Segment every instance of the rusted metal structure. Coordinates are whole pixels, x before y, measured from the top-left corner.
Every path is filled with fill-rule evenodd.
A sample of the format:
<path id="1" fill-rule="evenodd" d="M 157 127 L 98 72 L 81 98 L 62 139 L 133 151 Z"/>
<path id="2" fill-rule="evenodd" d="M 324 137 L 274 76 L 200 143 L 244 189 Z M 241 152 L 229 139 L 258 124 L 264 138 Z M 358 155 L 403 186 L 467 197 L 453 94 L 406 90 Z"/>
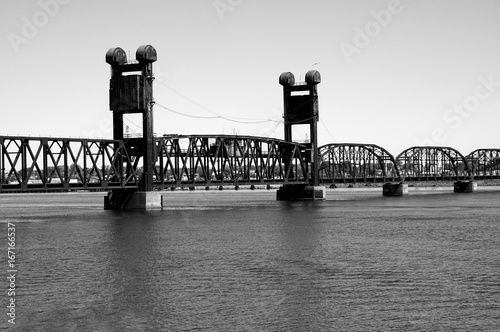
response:
<path id="1" fill-rule="evenodd" d="M 386 150 L 379 146 L 371 144 L 362 144 L 336 143 L 324 145 L 319 148 L 321 163 L 319 171 L 320 177 L 322 183 L 342 183 L 373 182 L 402 181 L 401 176 L 394 157 Z"/>

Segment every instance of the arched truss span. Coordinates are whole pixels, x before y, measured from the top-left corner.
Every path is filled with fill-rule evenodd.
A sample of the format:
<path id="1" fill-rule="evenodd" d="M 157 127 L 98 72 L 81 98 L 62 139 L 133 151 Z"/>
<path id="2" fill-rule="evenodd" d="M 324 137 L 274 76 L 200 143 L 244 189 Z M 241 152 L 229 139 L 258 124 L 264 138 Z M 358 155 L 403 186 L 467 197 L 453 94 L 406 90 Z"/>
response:
<path id="1" fill-rule="evenodd" d="M 322 146 L 318 149 L 321 157 L 320 163 L 320 179 L 324 182 L 328 183 L 343 182 L 371 182 L 396 181 L 400 179 L 399 169 L 397 169 L 394 157 L 386 150 L 379 146 L 371 144 L 362 144 L 336 143 Z"/>
<path id="2" fill-rule="evenodd" d="M 474 178 L 479 179 L 500 179 L 500 149 L 477 149 L 466 156 L 467 162 L 470 169 L 474 175 Z"/>
<path id="3" fill-rule="evenodd" d="M 227 135 L 166 135 L 156 139 L 157 161 L 155 167 L 155 188 L 162 188 L 184 186 L 204 186 L 228 184 L 253 184 L 277 182 L 282 183 L 308 183 L 308 167 L 304 153 L 306 148 L 299 144 L 271 138 Z"/>
<path id="4" fill-rule="evenodd" d="M 408 181 L 446 180 L 451 180 L 470 179 L 471 173 L 466 158 L 458 151 L 450 147 L 420 146 L 416 146 L 407 149 L 400 153 L 396 158 L 397 165 L 404 178 Z"/>

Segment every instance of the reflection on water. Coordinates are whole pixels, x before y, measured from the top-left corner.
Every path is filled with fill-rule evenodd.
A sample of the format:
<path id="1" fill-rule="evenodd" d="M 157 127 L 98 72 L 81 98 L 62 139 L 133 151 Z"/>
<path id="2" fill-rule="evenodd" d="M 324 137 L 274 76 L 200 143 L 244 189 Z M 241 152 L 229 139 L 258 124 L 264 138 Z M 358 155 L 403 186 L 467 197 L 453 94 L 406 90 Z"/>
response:
<path id="1" fill-rule="evenodd" d="M 2 221 L 16 222 L 18 253 L 17 329 L 21 331 L 65 331 L 288 330 L 327 330 L 350 331 L 385 330 L 423 331 L 438 330 L 495 330 L 500 324 L 500 258 L 499 192 L 485 192 L 462 195 L 418 192 L 405 197 L 384 198 L 379 191 L 328 191 L 328 200 L 313 202 L 276 202 L 274 191 L 165 192 L 165 211 L 104 211 L 102 194 L 1 195 L 0 202 Z"/>

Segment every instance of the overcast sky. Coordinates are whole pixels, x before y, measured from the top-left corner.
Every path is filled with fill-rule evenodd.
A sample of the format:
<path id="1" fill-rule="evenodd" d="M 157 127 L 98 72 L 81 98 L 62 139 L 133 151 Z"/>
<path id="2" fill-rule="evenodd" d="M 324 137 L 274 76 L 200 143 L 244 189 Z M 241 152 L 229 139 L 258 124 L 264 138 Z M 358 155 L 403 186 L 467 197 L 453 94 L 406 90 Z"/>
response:
<path id="1" fill-rule="evenodd" d="M 4 78 L 0 81 L 1 107 L 0 135 L 95 137 L 112 138 L 108 95 L 110 71 L 104 55 L 109 48 L 119 46 L 134 56 L 139 45 L 152 44 L 156 49 L 154 97 L 157 103 L 184 115 L 155 106 L 155 132 L 159 134 L 239 134 L 283 138 L 283 95 L 277 79 L 282 72 L 291 71 L 299 81 L 310 68 L 321 72 L 322 81 L 318 86 L 320 114 L 319 143 L 370 143 L 380 145 L 396 155 L 406 148 L 417 145 L 451 146 L 466 154 L 477 148 L 500 147 L 500 41 L 500 0 L 403 0 L 399 1 L 355 0 L 220 0 L 136 1 L 46 0 L 34 1 L 0 0 L 1 61 Z M 132 133 L 140 119 L 131 117 L 126 120 Z M 304 138 L 305 132 L 300 128 L 294 131 L 294 138 Z M 227 117 L 237 121 L 198 118 L 215 116 Z"/>

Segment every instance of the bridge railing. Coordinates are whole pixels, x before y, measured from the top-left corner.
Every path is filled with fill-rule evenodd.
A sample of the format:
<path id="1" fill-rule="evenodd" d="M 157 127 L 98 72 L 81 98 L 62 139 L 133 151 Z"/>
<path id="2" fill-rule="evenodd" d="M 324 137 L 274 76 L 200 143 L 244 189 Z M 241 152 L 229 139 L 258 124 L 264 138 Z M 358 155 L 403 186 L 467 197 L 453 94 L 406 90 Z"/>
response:
<path id="1" fill-rule="evenodd" d="M 103 189 L 133 187 L 137 187 L 138 177 L 132 166 L 123 142 L 118 140 L 37 137 L 22 137 L 0 136 L 0 191 L 5 192 L 14 191 L 40 191 L 82 189 Z"/>
<path id="2" fill-rule="evenodd" d="M 169 187 L 186 186 L 204 186 L 230 184 L 299 183 L 308 183 L 308 166 L 305 161 L 305 149 L 303 145 L 270 138 L 246 136 L 222 135 L 213 136 L 201 135 L 166 135 L 157 139 L 157 160 L 155 170 L 155 186 L 160 189 Z"/>

